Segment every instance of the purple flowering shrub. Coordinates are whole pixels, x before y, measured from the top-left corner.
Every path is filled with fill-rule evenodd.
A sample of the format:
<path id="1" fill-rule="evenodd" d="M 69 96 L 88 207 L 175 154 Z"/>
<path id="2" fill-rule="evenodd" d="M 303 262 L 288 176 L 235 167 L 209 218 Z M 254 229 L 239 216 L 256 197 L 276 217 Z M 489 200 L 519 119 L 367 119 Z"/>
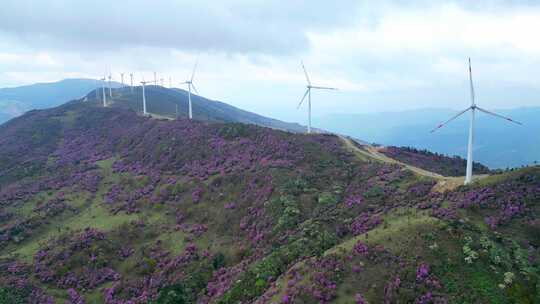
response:
<path id="1" fill-rule="evenodd" d="M 446 176 L 465 176 L 466 160 L 457 156 L 451 157 L 425 150 L 421 150 L 410 147 L 399 147 L 389 146 L 381 149 L 380 152 L 391 158 L 395 159 L 404 163 L 408 164 L 433 172 Z M 473 169 L 476 174 L 489 174 L 490 172 L 489 168 L 475 161 Z"/>
<path id="2" fill-rule="evenodd" d="M 32 268 L 31 266 L 23 263 L 11 260 L 6 260 L 2 259 L 0 262 L 0 300 L 10 303 L 10 302 L 17 303 L 18 300 L 21 303 L 25 302 L 35 304 L 53 304 L 54 300 L 53 297 L 46 295 L 42 288 L 37 285 L 31 278 Z"/>
<path id="3" fill-rule="evenodd" d="M 115 251 L 114 245 L 110 244 L 103 232 L 95 229 L 86 229 L 85 231 L 71 236 L 58 239 L 47 246 L 39 250 L 34 256 L 34 271 L 35 275 L 41 283 L 51 284 L 59 288 L 65 289 L 69 288 L 82 289 L 93 289 L 108 281 L 114 281 L 119 279 L 120 275 L 114 271 L 111 267 L 109 256 Z"/>
<path id="4" fill-rule="evenodd" d="M 255 303 L 267 303 L 271 302 L 286 303 L 330 303 L 337 299 L 338 294 L 349 296 L 350 302 L 361 303 L 367 303 L 367 299 L 374 303 L 394 303 L 398 301 L 403 301 L 407 303 L 446 303 L 443 287 L 438 279 L 430 270 L 429 265 L 422 263 L 416 265 L 394 255 L 388 250 L 381 246 L 371 247 L 364 242 L 357 241 L 350 252 L 343 251 L 325 256 L 305 260 L 293 267 L 284 275 L 280 285 L 275 284 Z M 379 284 L 382 288 L 373 288 Z M 412 267 L 416 271 L 409 271 Z M 348 287 L 342 289 L 343 284 Z M 365 296 L 369 293 L 369 297 Z"/>
<path id="5" fill-rule="evenodd" d="M 53 152 L 61 138 L 62 126 L 61 122 L 51 116 L 61 111 L 52 111 L 52 113 L 41 111 L 31 111 L 16 120 L 10 121 L 0 126 L 0 145 L 2 148 L 2 157 L 0 157 L 0 183 L 12 182 L 38 174 L 46 165 L 49 155 Z"/>
<path id="6" fill-rule="evenodd" d="M 523 224 L 527 225 L 536 218 L 534 211 L 540 198 L 540 175 L 523 173 L 507 179 L 503 182 L 475 186 L 468 188 L 462 188 L 458 191 L 446 193 L 443 197 L 439 197 L 435 199 L 436 203 L 432 206 L 434 215 L 441 218 L 455 219 L 457 210 L 463 209 L 470 210 L 483 216 L 485 220 L 485 224 L 491 229 L 495 229 L 517 219 Z M 440 203 L 447 200 L 448 206 L 444 208 L 440 207 Z"/>

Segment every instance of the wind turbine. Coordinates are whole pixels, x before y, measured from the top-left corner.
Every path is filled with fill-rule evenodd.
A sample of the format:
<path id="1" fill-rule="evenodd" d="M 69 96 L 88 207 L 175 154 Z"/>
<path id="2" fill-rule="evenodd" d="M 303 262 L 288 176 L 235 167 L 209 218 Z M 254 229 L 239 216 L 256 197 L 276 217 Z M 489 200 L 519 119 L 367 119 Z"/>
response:
<path id="1" fill-rule="evenodd" d="M 193 69 L 192 74 L 190 79 L 180 84 L 187 84 L 188 86 L 188 94 L 189 114 L 189 119 L 192 119 L 193 117 L 192 107 L 191 92 L 192 88 L 194 90 L 196 94 L 199 94 L 193 82 L 197 66 L 198 66 L 198 60 L 197 60 Z"/>
<path id="2" fill-rule="evenodd" d="M 106 107 L 107 105 L 106 99 L 105 86 L 106 78 L 105 76 L 101 79 L 102 83 L 102 87 L 103 99 L 102 97 L 103 101 L 103 106 Z"/>
<path id="3" fill-rule="evenodd" d="M 147 110 L 146 104 L 145 89 L 146 84 L 151 83 L 150 81 L 144 81 L 144 78 L 142 82 L 141 80 L 142 88 L 143 106 L 143 115 L 146 116 L 148 115 Z"/>
<path id="4" fill-rule="evenodd" d="M 474 130 L 476 111 L 477 110 L 496 117 L 500 118 L 516 124 L 523 125 L 519 122 L 515 121 L 510 118 L 491 112 L 477 106 L 475 99 L 475 93 L 473 84 L 471 63 L 471 59 L 469 57 L 469 78 L 470 84 L 471 106 L 464 110 L 459 113 L 447 121 L 438 125 L 436 128 L 431 131 L 432 133 L 436 131 L 467 112 L 470 111 L 471 115 L 470 117 L 469 134 L 468 142 L 467 159 L 466 175 L 465 180 L 465 185 L 469 185 L 472 181 L 473 172 L 473 154 L 474 134 Z"/>
<path id="5" fill-rule="evenodd" d="M 111 85 L 112 77 L 110 73 L 108 77 L 109 81 L 109 93 L 111 100 L 112 98 L 112 87 Z"/>
<path id="6" fill-rule="evenodd" d="M 121 86 L 124 87 L 124 73 L 120 73 L 121 77 Z"/>
<path id="7" fill-rule="evenodd" d="M 313 89 L 330 90 L 337 90 L 336 88 L 317 86 L 313 86 L 311 82 L 308 73 L 302 61 L 301 63 L 307 82 L 307 89 L 297 108 L 298 108 L 298 110 L 303 103 L 307 96 L 308 98 L 308 133 L 311 133 L 311 114 L 312 110 L 311 99 L 311 90 Z"/>
<path id="8" fill-rule="evenodd" d="M 155 71 L 154 73 L 154 85 L 158 86 L 157 85 L 157 75 Z"/>
<path id="9" fill-rule="evenodd" d="M 130 73 L 130 83 L 131 93 L 133 93 L 133 73 Z"/>

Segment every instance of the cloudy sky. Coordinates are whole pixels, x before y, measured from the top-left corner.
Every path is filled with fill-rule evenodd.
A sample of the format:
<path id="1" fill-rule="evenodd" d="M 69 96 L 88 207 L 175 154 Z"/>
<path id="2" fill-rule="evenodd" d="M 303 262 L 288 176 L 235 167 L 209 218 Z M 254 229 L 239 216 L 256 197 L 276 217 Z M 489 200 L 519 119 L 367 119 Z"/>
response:
<path id="1" fill-rule="evenodd" d="M 303 59 L 314 83 L 338 87 L 338 92 L 313 92 L 314 116 L 332 112 L 369 112 L 414 109 L 427 107 L 462 108 L 468 105 L 467 57 L 472 57 L 478 102 L 488 108 L 507 108 L 523 106 L 540 106 L 540 6 L 539 1 L 481 0 L 427 1 L 292 0 L 288 1 L 240 0 L 176 0 L 77 1 L 69 0 L 3 0 L 0 6 L 0 87 L 50 81 L 71 77 L 101 77 L 110 70 L 116 80 L 120 80 L 120 73 L 134 73 L 136 80 L 153 78 L 153 72 L 166 79 L 171 77 L 176 84 L 188 77 L 195 62 L 199 57 L 199 68 L 195 80 L 198 89 L 203 96 L 224 101 L 243 108 L 282 119 L 302 121 L 306 112 L 295 108 L 304 91 L 305 79 L 299 63 Z"/>

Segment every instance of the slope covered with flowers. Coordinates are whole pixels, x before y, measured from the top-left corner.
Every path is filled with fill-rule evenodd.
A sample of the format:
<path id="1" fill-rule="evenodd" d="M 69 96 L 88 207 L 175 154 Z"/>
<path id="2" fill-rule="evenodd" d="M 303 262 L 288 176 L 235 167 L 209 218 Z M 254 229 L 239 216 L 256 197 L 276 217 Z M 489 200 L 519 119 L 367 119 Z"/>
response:
<path id="1" fill-rule="evenodd" d="M 539 299 L 539 226 L 540 169 L 529 168 L 485 179 L 483 183 L 444 193 L 430 191 L 436 182 L 394 165 L 359 157 L 348 151 L 338 137 L 327 135 L 300 135 L 241 124 L 219 124 L 185 120 L 163 121 L 138 116 L 133 112 L 118 108 L 99 108 L 90 104 L 72 103 L 52 110 L 33 112 L 0 127 L 0 303 L 405 303 L 536 303 Z"/>
<path id="2" fill-rule="evenodd" d="M 425 150 L 421 150 L 410 147 L 401 147 L 389 146 L 381 149 L 380 152 L 393 159 L 445 176 L 464 176 L 466 169 L 466 160 L 458 156 L 451 157 Z M 489 168 L 479 163 L 473 163 L 473 169 L 476 174 L 489 174 L 490 172 Z"/>

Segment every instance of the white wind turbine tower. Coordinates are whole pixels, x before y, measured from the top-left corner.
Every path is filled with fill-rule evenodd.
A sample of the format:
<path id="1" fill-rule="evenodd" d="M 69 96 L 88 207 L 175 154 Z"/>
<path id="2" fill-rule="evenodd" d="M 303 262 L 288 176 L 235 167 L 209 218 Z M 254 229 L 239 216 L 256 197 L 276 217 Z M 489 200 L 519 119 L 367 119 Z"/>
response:
<path id="1" fill-rule="evenodd" d="M 501 118 L 510 122 L 515 123 L 521 125 L 521 123 L 513 120 L 510 118 L 491 112 L 477 106 L 475 100 L 475 93 L 473 84 L 471 63 L 471 59 L 469 57 L 469 78 L 470 84 L 471 106 L 456 115 L 447 121 L 439 125 L 431 131 L 432 133 L 436 131 L 446 125 L 450 122 L 469 111 L 471 112 L 468 143 L 466 175 L 465 180 L 465 185 L 472 183 L 473 171 L 473 155 L 474 135 L 474 131 L 476 111 L 477 110 L 496 117 Z"/>
<path id="2" fill-rule="evenodd" d="M 107 105 L 106 98 L 105 87 L 106 77 L 104 77 L 101 79 L 102 83 L 102 89 L 103 97 L 102 95 L 103 106 L 106 107 Z"/>
<path id="3" fill-rule="evenodd" d="M 308 73 L 302 61 L 302 67 L 304 71 L 307 82 L 307 89 L 297 108 L 300 108 L 307 96 L 308 98 L 308 133 L 311 133 L 312 124 L 311 121 L 311 114 L 312 110 L 311 99 L 311 89 L 333 90 L 337 90 L 336 88 L 317 86 L 313 86 L 311 82 Z"/>
<path id="4" fill-rule="evenodd" d="M 151 83 L 150 81 L 144 81 L 144 77 L 142 82 L 141 80 L 142 88 L 143 106 L 143 115 L 146 116 L 148 115 L 147 110 L 146 104 L 145 89 L 146 84 Z"/>
<path id="5" fill-rule="evenodd" d="M 109 95 L 111 99 L 112 97 L 112 88 L 111 81 L 112 83 L 112 78 L 111 74 L 109 74 L 108 78 L 109 82 L 108 80 L 109 86 Z"/>
<path id="6" fill-rule="evenodd" d="M 133 73 L 130 73 L 130 85 L 131 93 L 133 93 Z"/>
<path id="7" fill-rule="evenodd" d="M 156 85 L 158 85 L 157 80 L 158 82 L 157 78 L 157 74 L 158 73 L 154 72 L 154 85 L 158 86 Z"/>
<path id="8" fill-rule="evenodd" d="M 121 77 L 121 85 L 123 89 L 124 86 L 124 73 L 120 73 Z"/>
<path id="9" fill-rule="evenodd" d="M 189 119 L 192 119 L 193 117 L 192 104 L 191 96 L 191 92 L 192 88 L 194 90 L 196 94 L 199 94 L 193 82 L 197 66 L 198 66 L 198 62 L 197 60 L 193 69 L 192 74 L 190 79 L 180 84 L 187 84 L 188 86 L 188 94 L 189 114 Z"/>

